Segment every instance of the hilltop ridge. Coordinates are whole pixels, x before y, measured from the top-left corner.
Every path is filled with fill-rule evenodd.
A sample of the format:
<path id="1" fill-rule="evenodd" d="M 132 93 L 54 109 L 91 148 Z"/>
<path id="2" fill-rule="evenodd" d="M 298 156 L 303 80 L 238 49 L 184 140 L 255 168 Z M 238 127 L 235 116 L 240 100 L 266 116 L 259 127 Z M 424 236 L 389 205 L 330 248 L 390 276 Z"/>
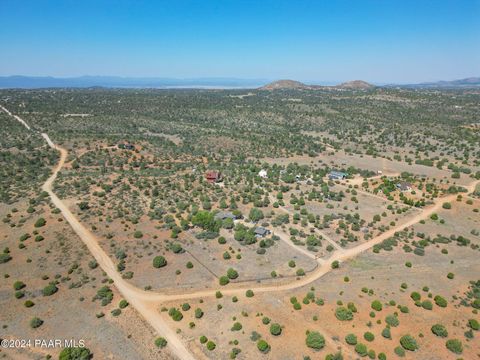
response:
<path id="1" fill-rule="evenodd" d="M 362 80 L 356 80 L 342 83 L 338 85 L 332 86 L 312 85 L 308 85 L 298 81 L 287 79 L 283 79 L 276 81 L 272 82 L 260 88 L 260 90 L 277 90 L 284 89 L 282 90 L 295 89 L 339 89 L 362 90 L 366 90 L 374 88 L 375 86 L 369 83 Z"/>

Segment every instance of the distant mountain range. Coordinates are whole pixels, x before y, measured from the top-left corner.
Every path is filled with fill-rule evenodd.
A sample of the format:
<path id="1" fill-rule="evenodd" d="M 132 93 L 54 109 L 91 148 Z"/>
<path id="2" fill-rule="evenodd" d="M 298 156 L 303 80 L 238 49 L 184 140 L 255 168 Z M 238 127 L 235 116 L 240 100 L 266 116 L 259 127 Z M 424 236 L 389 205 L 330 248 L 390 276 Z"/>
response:
<path id="1" fill-rule="evenodd" d="M 119 88 L 255 88 L 263 85 L 269 80 L 263 79 L 214 78 L 195 78 L 187 79 L 165 78 L 153 78 L 145 77 L 141 78 L 109 76 L 86 76 L 65 78 L 49 77 L 13 76 L 8 76 L 4 77 L 0 77 L 0 88 L 81 88 L 96 87 Z"/>
<path id="2" fill-rule="evenodd" d="M 309 85 L 295 80 L 281 80 L 270 82 L 266 79 L 213 78 L 193 78 L 185 79 L 149 77 L 141 77 L 137 78 L 131 77 L 103 76 L 86 76 L 65 78 L 49 77 L 15 76 L 0 77 L 0 88 L 23 88 L 27 89 L 44 88 L 87 88 L 94 87 L 117 88 L 215 88 L 223 89 L 233 88 L 259 88 L 264 90 L 287 89 L 308 89 L 329 88 L 363 90 L 367 90 L 377 86 L 361 80 L 356 80 L 333 86 L 315 85 Z M 472 77 L 465 79 L 414 84 L 395 84 L 383 85 L 383 87 L 422 88 L 480 88 L 480 77 Z"/>
<path id="3" fill-rule="evenodd" d="M 396 87 L 401 86 L 399 87 L 422 88 L 471 88 L 480 87 L 480 77 L 471 77 L 467 78 L 450 81 L 445 81 L 431 82 L 415 84 L 397 85 L 393 84 L 388 86 Z"/>

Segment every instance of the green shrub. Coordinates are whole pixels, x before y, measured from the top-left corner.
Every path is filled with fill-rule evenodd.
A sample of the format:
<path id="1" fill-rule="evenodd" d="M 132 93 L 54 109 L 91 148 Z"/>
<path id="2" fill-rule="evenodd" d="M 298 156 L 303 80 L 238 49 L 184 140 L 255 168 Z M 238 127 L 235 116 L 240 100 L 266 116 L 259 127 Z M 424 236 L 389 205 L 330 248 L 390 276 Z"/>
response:
<path id="1" fill-rule="evenodd" d="M 212 341 L 208 341 L 206 347 L 207 345 L 207 349 L 210 351 L 212 351 L 216 348 L 216 344 Z"/>
<path id="2" fill-rule="evenodd" d="M 438 295 L 437 294 L 434 298 L 434 300 L 437 306 L 442 307 L 444 307 L 443 308 L 447 306 L 447 301 L 442 296 Z"/>
<path id="3" fill-rule="evenodd" d="M 20 290 L 24 288 L 25 287 L 26 287 L 25 283 L 24 283 L 21 281 L 16 281 L 13 285 L 14 290 Z"/>
<path id="4" fill-rule="evenodd" d="M 226 276 L 221 276 L 219 279 L 219 284 L 222 286 L 224 286 L 228 284 L 229 282 L 229 278 Z"/>
<path id="5" fill-rule="evenodd" d="M 126 308 L 129 304 L 125 299 L 122 299 L 119 304 L 119 308 L 122 309 Z"/>
<path id="6" fill-rule="evenodd" d="M 395 354 L 396 354 L 400 357 L 404 357 L 405 355 L 405 351 L 401 346 L 397 346 L 394 350 Z"/>
<path id="7" fill-rule="evenodd" d="M 203 317 L 204 313 L 202 310 L 203 309 L 197 308 L 195 310 L 195 318 L 199 319 Z"/>
<path id="8" fill-rule="evenodd" d="M 249 297 L 250 298 L 254 296 L 254 292 L 251 290 L 247 290 L 246 293 L 246 297 Z"/>
<path id="9" fill-rule="evenodd" d="M 208 340 L 208 338 L 207 337 L 202 335 L 199 340 L 201 344 L 203 344 L 207 342 Z"/>
<path id="10" fill-rule="evenodd" d="M 330 354 L 326 355 L 325 360 L 342 360 L 344 359 L 342 353 L 338 352 L 334 354 Z M 305 360 L 305 357 L 304 358 Z"/>
<path id="11" fill-rule="evenodd" d="M 368 352 L 367 347 L 365 344 L 361 343 L 357 343 L 356 347 L 355 345 L 355 350 L 361 357 L 366 356 Z"/>
<path id="12" fill-rule="evenodd" d="M 121 310 L 119 309 L 115 309 L 111 311 L 112 316 L 116 317 L 120 315 L 121 314 Z"/>
<path id="13" fill-rule="evenodd" d="M 33 329 L 40 327 L 44 322 L 40 318 L 36 317 L 35 317 L 31 319 L 30 324 L 31 328 L 35 328 Z"/>
<path id="14" fill-rule="evenodd" d="M 258 339 L 257 346 L 258 350 L 262 352 L 262 353 L 266 353 L 270 350 L 270 346 L 265 340 L 261 339 L 259 341 Z"/>
<path id="15" fill-rule="evenodd" d="M 325 339 L 319 332 L 313 331 L 307 333 L 306 341 L 306 345 L 310 348 L 317 350 L 318 350 L 322 349 L 325 345 Z"/>
<path id="16" fill-rule="evenodd" d="M 473 330 L 478 330 L 480 329 L 480 325 L 478 321 L 475 319 L 469 319 L 468 322 L 468 326 Z"/>
<path id="17" fill-rule="evenodd" d="M 12 257 L 7 253 L 4 253 L 0 254 L 0 264 L 5 263 L 6 263 L 12 259 Z"/>
<path id="18" fill-rule="evenodd" d="M 159 268 L 163 267 L 167 265 L 167 260 L 162 256 L 156 256 L 153 260 L 153 267 L 155 268 Z"/>
<path id="19" fill-rule="evenodd" d="M 238 331 L 242 329 L 242 324 L 239 322 L 235 322 L 232 327 L 231 330 L 232 331 Z"/>
<path id="20" fill-rule="evenodd" d="M 272 323 L 270 327 L 270 333 L 275 336 L 277 336 L 281 334 L 282 333 L 282 329 L 281 325 L 277 323 Z"/>
<path id="21" fill-rule="evenodd" d="M 43 295 L 46 296 L 50 296 L 54 294 L 58 291 L 58 289 L 54 283 L 51 283 L 45 287 L 42 291 Z"/>
<path id="22" fill-rule="evenodd" d="M 181 305 L 183 311 L 186 311 L 190 310 L 191 307 L 190 306 L 188 303 L 184 303 L 183 305 L 182 303 L 182 307 Z"/>
<path id="23" fill-rule="evenodd" d="M 134 238 L 138 239 L 143 237 L 143 233 L 141 231 L 137 230 L 136 230 L 133 235 L 134 237 Z"/>
<path id="24" fill-rule="evenodd" d="M 59 360 L 87 360 L 91 359 L 93 355 L 89 349 L 84 347 L 67 347 L 62 350 L 59 355 Z"/>
<path id="25" fill-rule="evenodd" d="M 456 354 L 461 354 L 463 351 L 463 346 L 461 341 L 457 339 L 450 339 L 446 341 L 446 345 L 447 349 Z"/>
<path id="26" fill-rule="evenodd" d="M 351 310 L 342 306 L 337 308 L 335 312 L 335 316 L 338 317 L 336 318 L 342 321 L 348 321 L 353 319 L 353 314 Z"/>
<path id="27" fill-rule="evenodd" d="M 160 348 L 163 348 L 167 346 L 167 341 L 166 339 L 162 337 L 159 337 L 155 339 L 155 345 Z"/>
<path id="28" fill-rule="evenodd" d="M 444 325 L 438 324 L 436 324 L 431 327 L 431 329 L 432 333 L 440 337 L 446 337 L 448 336 L 448 332 Z"/>
<path id="29" fill-rule="evenodd" d="M 174 321 L 181 321 L 183 318 L 183 314 L 177 309 L 173 307 L 171 307 L 168 313 Z"/>
<path id="30" fill-rule="evenodd" d="M 393 315 L 388 315 L 385 320 L 387 324 L 393 327 L 397 327 L 399 325 L 399 321 L 397 316 Z"/>
<path id="31" fill-rule="evenodd" d="M 24 306 L 28 308 L 33 307 L 35 305 L 33 301 L 29 300 L 27 300 L 26 302 L 25 300 Z"/>
<path id="32" fill-rule="evenodd" d="M 419 301 L 421 299 L 421 295 L 417 292 L 412 292 L 410 296 L 414 301 Z"/>
<path id="33" fill-rule="evenodd" d="M 374 300 L 371 304 L 371 308 L 377 311 L 381 311 L 382 309 L 382 303 L 378 300 Z"/>
<path id="34" fill-rule="evenodd" d="M 364 339 L 367 341 L 371 342 L 373 341 L 375 337 L 373 333 L 369 332 L 365 332 L 364 335 Z"/>
<path id="35" fill-rule="evenodd" d="M 401 345 L 405 350 L 414 351 L 418 349 L 418 345 L 416 341 L 412 336 L 408 335 L 405 335 L 400 338 L 400 343 Z"/>
<path id="36" fill-rule="evenodd" d="M 336 260 L 331 263 L 331 268 L 334 269 L 338 269 L 340 266 L 339 261 Z"/>
<path id="37" fill-rule="evenodd" d="M 238 278 L 239 274 L 238 273 L 235 269 L 231 268 L 230 267 L 227 271 L 227 274 L 228 278 L 233 280 L 234 279 Z"/>
<path id="38" fill-rule="evenodd" d="M 351 333 L 347 335 L 346 334 L 345 341 L 350 345 L 356 345 L 357 343 L 357 336 Z"/>
<path id="39" fill-rule="evenodd" d="M 271 319 L 267 317 L 263 317 L 262 319 L 262 323 L 265 325 L 268 325 L 270 323 Z"/>
<path id="40" fill-rule="evenodd" d="M 45 226 L 46 222 L 47 221 L 43 218 L 39 218 L 35 223 L 34 226 L 37 228 Z"/>
<path id="41" fill-rule="evenodd" d="M 426 309 L 427 310 L 432 310 L 433 306 L 432 302 L 428 300 L 423 300 L 421 304 L 422 308 Z"/>
<path id="42" fill-rule="evenodd" d="M 113 298 L 113 293 L 109 287 L 107 286 L 102 286 L 104 287 L 100 288 L 97 292 L 96 298 L 101 300 L 102 307 L 107 305 L 110 304 Z"/>
<path id="43" fill-rule="evenodd" d="M 384 338 L 389 339 L 391 339 L 391 333 L 390 328 L 387 327 L 383 329 L 381 334 Z"/>

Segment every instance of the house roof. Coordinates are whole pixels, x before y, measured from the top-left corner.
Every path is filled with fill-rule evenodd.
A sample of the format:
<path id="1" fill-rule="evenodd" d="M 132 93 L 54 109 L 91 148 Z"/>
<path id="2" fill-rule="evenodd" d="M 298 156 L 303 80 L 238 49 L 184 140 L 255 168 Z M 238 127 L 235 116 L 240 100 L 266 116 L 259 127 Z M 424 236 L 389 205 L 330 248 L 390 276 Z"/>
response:
<path id="1" fill-rule="evenodd" d="M 332 170 L 329 174 L 329 175 L 336 176 L 346 177 L 347 175 L 346 173 L 338 171 Z"/>
<path id="2" fill-rule="evenodd" d="M 254 234 L 261 235 L 266 235 L 269 231 L 269 230 L 263 227 L 258 227 L 256 228 L 255 228 L 254 232 L 256 233 Z"/>
<path id="3" fill-rule="evenodd" d="M 403 190 L 407 190 L 411 188 L 411 183 L 405 182 L 401 182 L 396 184 L 396 187 Z"/>
<path id="4" fill-rule="evenodd" d="M 235 218 L 237 217 L 230 212 L 227 212 L 221 211 L 216 214 L 215 214 L 214 218 L 217 220 L 223 220 L 227 218 L 234 220 L 237 219 Z"/>

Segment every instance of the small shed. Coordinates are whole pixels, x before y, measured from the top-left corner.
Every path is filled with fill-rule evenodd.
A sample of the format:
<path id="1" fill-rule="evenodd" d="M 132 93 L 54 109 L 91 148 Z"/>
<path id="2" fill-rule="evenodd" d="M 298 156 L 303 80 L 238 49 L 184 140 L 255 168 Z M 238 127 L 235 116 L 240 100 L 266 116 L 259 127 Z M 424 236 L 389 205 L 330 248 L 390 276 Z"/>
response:
<path id="1" fill-rule="evenodd" d="M 264 227 L 256 227 L 254 231 L 256 237 L 264 237 L 270 234 L 271 233 L 270 230 L 269 230 Z"/>

